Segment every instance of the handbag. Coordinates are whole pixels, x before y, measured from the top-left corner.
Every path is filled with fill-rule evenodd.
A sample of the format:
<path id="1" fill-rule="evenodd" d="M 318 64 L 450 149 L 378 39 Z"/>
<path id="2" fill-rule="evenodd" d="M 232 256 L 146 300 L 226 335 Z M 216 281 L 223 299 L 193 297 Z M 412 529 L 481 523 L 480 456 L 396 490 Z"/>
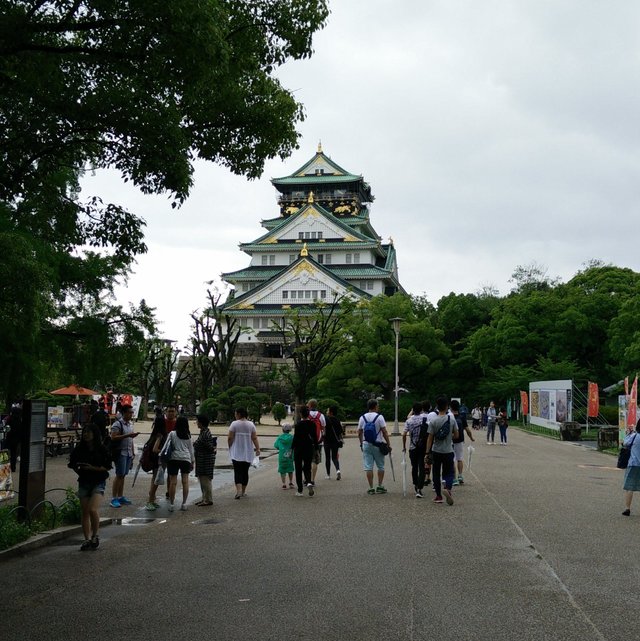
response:
<path id="1" fill-rule="evenodd" d="M 172 438 L 172 433 L 170 433 L 160 453 L 159 458 L 161 463 L 165 466 L 171 458 L 172 453 L 174 448 Z"/>
<path id="2" fill-rule="evenodd" d="M 390 449 L 386 442 L 378 442 L 374 444 L 379 448 L 379 449 L 382 455 L 385 456 L 389 454 L 390 453 Z"/>
<path id="3" fill-rule="evenodd" d="M 157 485 L 164 485 L 165 483 L 165 468 L 161 466 L 162 467 L 159 467 L 154 478 L 154 484 Z"/>
<path id="4" fill-rule="evenodd" d="M 628 446 L 623 446 L 620 450 L 618 456 L 617 464 L 617 468 L 622 469 L 627 469 L 628 465 L 632 448 L 637 434 L 636 433 Z"/>

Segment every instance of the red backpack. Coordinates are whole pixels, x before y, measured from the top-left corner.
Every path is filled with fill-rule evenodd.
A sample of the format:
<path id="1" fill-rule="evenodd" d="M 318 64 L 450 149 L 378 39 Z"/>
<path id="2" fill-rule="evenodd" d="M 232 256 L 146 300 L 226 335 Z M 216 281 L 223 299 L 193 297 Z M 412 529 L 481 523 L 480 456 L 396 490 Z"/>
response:
<path id="1" fill-rule="evenodd" d="M 318 444 L 322 443 L 323 428 L 321 420 L 321 416 L 322 416 L 321 412 L 317 410 L 312 410 L 316 412 L 315 417 L 312 417 L 310 413 L 309 417 L 309 421 L 310 420 L 315 423 L 316 427 L 316 432 Z"/>

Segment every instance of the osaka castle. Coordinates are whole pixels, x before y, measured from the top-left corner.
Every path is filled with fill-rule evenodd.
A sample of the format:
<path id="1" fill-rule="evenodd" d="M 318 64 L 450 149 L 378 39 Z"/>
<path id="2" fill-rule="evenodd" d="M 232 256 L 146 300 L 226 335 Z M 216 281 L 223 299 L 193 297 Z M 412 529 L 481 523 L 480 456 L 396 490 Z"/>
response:
<path id="1" fill-rule="evenodd" d="M 238 319 L 243 331 L 239 342 L 263 345 L 262 356 L 277 357 L 282 355 L 282 330 L 286 310 L 308 306 L 321 302 L 331 303 L 337 297 L 348 295 L 356 299 L 368 299 L 376 295 L 391 295 L 402 290 L 398 277 L 396 253 L 392 240 L 385 245 L 371 224 L 370 207 L 374 199 L 370 186 L 361 175 L 355 175 L 344 169 L 327 156 L 319 145 L 315 155 L 291 175 L 270 180 L 278 192 L 279 216 L 260 221 L 266 233 L 250 242 L 240 244 L 240 249 L 250 257 L 250 264 L 242 270 L 222 274 L 222 279 L 234 287 L 222 309 L 225 316 Z"/>

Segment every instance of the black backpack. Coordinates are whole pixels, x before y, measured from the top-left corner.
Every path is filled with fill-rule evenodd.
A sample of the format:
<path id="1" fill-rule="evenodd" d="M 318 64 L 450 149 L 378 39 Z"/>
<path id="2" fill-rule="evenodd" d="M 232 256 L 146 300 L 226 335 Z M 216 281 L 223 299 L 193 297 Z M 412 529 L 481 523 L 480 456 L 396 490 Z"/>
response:
<path id="1" fill-rule="evenodd" d="M 412 438 L 413 445 L 417 449 L 421 449 L 425 447 L 427 443 L 428 437 L 428 421 L 427 417 L 423 417 L 418 437 L 414 442 Z"/>

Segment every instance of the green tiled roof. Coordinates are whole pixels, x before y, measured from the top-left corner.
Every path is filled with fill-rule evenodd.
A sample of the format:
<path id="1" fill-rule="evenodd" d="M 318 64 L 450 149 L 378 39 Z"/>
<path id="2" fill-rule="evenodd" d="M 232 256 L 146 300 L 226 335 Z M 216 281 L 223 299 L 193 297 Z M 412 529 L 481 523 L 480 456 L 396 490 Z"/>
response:
<path id="1" fill-rule="evenodd" d="M 378 242 L 374 240 L 368 241 L 322 242 L 311 242 L 307 239 L 299 242 L 294 241 L 271 244 L 258 244 L 252 243 L 240 244 L 240 249 L 247 252 L 260 251 L 267 253 L 276 252 L 289 252 L 295 249 L 298 253 L 306 241 L 309 251 L 337 249 L 343 249 L 348 248 L 349 250 L 360 249 L 377 249 L 380 247 Z"/>
<path id="2" fill-rule="evenodd" d="M 389 270 L 374 265 L 366 264 L 360 265 L 326 265 L 327 269 L 337 276 L 345 280 L 363 278 L 387 278 L 392 274 Z M 222 274 L 221 276 L 224 280 L 231 281 L 261 281 L 271 278 L 279 273 L 288 266 L 268 267 L 255 266 L 232 272 Z"/>
<path id="3" fill-rule="evenodd" d="M 323 175 L 290 176 L 272 179 L 271 182 L 275 185 L 306 185 L 336 183 L 349 183 L 363 181 L 363 177 L 348 174 L 343 176 L 322 174 Z"/>

